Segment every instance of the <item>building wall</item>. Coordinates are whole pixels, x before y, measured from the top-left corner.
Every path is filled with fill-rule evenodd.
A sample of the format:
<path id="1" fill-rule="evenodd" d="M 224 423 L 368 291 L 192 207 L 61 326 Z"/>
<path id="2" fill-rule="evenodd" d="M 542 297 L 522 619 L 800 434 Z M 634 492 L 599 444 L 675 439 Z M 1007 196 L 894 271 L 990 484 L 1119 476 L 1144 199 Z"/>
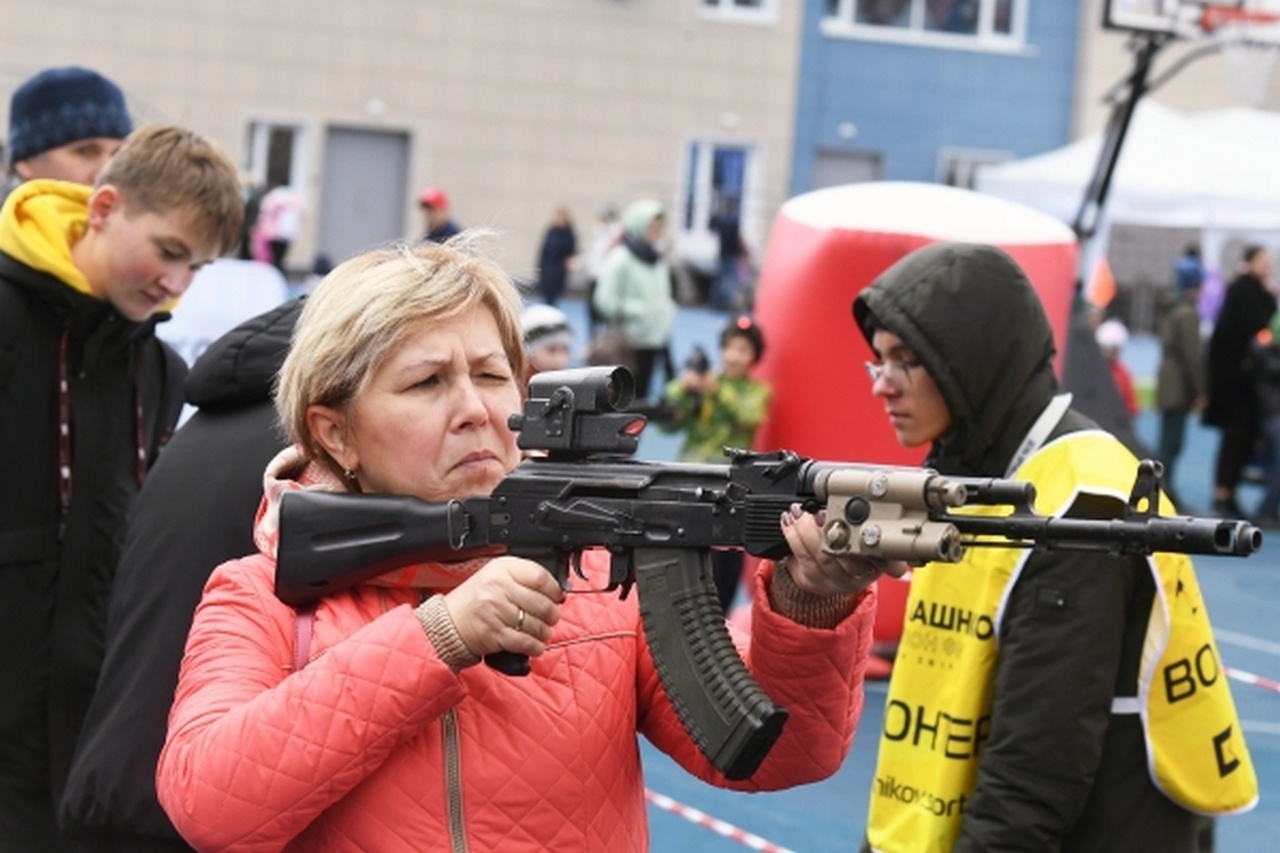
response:
<path id="1" fill-rule="evenodd" d="M 427 183 L 448 189 L 458 221 L 501 230 L 504 260 L 515 273 L 533 268 L 538 243 L 556 205 L 568 204 L 582 239 L 601 204 L 654 195 L 671 205 L 675 223 L 681 219 L 689 144 L 693 139 L 740 143 L 754 151 L 751 192 L 744 200 L 747 238 L 760 239 L 789 188 L 800 4 L 769 0 L 762 15 L 715 14 L 700 0 L 523 0 L 516 4 L 497 0 L 226 0 L 216 3 L 187 3 L 168 0 L 5 0 L 0 27 L 0 118 L 7 127 L 8 93 L 34 72 L 53 65 L 83 64 L 101 71 L 122 85 L 136 120 L 182 124 L 216 138 L 238 162 L 261 178 L 263 163 L 252 161 L 248 127 L 255 121 L 299 126 L 299 168 L 308 214 L 302 237 L 289 256 L 291 267 L 306 267 L 317 250 L 324 131 L 328 127 L 393 131 L 409 135 L 411 179 L 399 197 L 373 200 L 401 210 L 407 239 L 423 231 L 415 195 Z M 694 249 L 706 250 L 706 235 L 694 235 Z"/>
<path id="2" fill-rule="evenodd" d="M 832 3 L 808 2 L 806 10 L 792 191 L 801 192 L 814 187 L 814 164 L 819 152 L 844 151 L 880 154 L 885 180 L 933 181 L 941 179 L 940 156 L 947 149 L 982 151 L 1007 158 L 1029 156 L 1064 144 L 1070 140 L 1079 9 L 1078 0 L 1032 0 L 1014 5 L 1026 12 L 1025 38 L 1019 47 L 994 49 L 947 46 L 925 39 L 916 44 L 835 33 L 823 22 Z"/>

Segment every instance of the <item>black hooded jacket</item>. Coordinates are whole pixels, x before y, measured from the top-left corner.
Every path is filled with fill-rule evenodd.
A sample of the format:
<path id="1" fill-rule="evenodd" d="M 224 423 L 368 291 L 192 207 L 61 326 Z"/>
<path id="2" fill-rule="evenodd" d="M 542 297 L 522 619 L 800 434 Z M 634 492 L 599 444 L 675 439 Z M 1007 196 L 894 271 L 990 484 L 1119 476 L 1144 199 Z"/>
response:
<path id="1" fill-rule="evenodd" d="M 262 478 L 267 462 L 286 444 L 277 427 L 272 395 L 275 376 L 285 356 L 301 302 L 291 301 L 249 320 L 214 342 L 194 364 L 186 381 L 187 399 L 200 409 L 175 434 L 144 486 L 132 513 L 109 610 L 105 662 L 89 710 L 61 808 L 61 821 L 85 851 L 188 851 L 157 802 L 153 781 L 191 618 L 209 574 L 221 562 L 253 552 L 252 525 L 262 494 Z"/>
<path id="2" fill-rule="evenodd" d="M 989 739 L 979 763 L 976 784 L 966 807 L 957 852 L 1055 850 L 1097 853 L 1150 850 L 1178 853 L 1195 849 L 1193 817 L 1158 792 L 1149 779 L 1142 731 L 1136 715 L 1112 716 L 1113 697 L 1136 695 L 1139 657 L 1155 586 L 1139 560 L 1109 558 L 1106 554 L 1057 551 L 1032 555 L 1009 595 L 1001 631 Z M 854 301 L 854 316 L 869 343 L 877 326 L 897 335 L 913 350 L 945 400 L 954 422 L 951 431 L 933 444 L 925 464 L 949 475 L 1004 477 L 1031 428 L 1057 392 L 1052 331 L 1036 293 L 1013 259 L 996 247 L 965 244 L 935 244 L 913 252 L 884 273 Z M 1068 514 L 1098 518 L 1117 516 L 1123 509 L 1116 501 L 1080 499 Z M 1048 440 L 1097 425 L 1069 409 L 1049 434 Z M 937 564 L 921 571 L 947 571 Z"/>
<path id="3" fill-rule="evenodd" d="M 1201 418 L 1205 424 L 1220 426 L 1227 424 L 1235 411 L 1242 411 L 1250 418 L 1255 410 L 1254 384 L 1256 380 L 1251 346 L 1257 333 L 1267 326 L 1277 307 L 1277 301 L 1260 279 L 1249 273 L 1242 273 L 1229 286 L 1207 347 L 1208 400 Z"/>

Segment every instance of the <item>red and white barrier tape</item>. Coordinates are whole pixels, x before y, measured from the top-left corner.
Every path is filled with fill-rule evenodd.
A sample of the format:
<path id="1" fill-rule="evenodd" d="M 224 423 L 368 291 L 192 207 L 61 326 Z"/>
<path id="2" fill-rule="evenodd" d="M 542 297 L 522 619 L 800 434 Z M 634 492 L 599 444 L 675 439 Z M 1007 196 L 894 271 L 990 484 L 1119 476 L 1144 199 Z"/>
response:
<path id="1" fill-rule="evenodd" d="M 646 799 L 657 807 L 672 812 L 681 817 L 725 837 L 741 843 L 751 849 L 771 853 L 795 853 L 787 848 L 782 847 L 721 820 L 712 817 L 699 810 L 682 804 L 666 796 L 646 788 L 645 793 Z"/>
<path id="2" fill-rule="evenodd" d="M 1264 688 L 1273 692 L 1280 693 L 1280 682 L 1269 679 L 1241 670 L 1230 667 L 1225 667 L 1226 674 L 1232 679 Z"/>

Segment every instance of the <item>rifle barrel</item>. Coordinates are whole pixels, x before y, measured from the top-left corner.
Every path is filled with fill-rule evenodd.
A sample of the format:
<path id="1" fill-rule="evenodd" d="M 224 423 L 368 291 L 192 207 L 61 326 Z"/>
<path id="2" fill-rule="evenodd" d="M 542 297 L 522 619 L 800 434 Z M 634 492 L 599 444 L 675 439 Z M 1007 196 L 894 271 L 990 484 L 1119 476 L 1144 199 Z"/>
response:
<path id="1" fill-rule="evenodd" d="M 1015 515 L 1000 517 L 955 515 L 946 516 L 965 536 L 1004 537 L 1014 547 L 1109 551 L 1118 553 L 1141 554 L 1164 552 L 1228 556 L 1247 556 L 1260 550 L 1263 538 L 1260 529 L 1247 521 L 1188 517 L 1182 516 L 1100 520 Z M 978 540 L 968 539 L 966 545 L 992 545 L 987 539 Z"/>

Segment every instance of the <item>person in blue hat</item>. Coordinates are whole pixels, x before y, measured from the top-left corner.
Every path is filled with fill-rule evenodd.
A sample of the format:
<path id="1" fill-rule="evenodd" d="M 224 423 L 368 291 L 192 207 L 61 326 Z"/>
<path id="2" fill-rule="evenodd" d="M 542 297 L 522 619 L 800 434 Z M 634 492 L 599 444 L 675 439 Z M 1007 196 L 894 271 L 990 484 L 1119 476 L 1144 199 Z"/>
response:
<path id="1" fill-rule="evenodd" d="M 8 138 L 9 178 L 0 190 L 0 204 L 14 187 L 25 181 L 46 178 L 92 185 L 109 159 L 121 146 L 134 127 L 123 94 L 117 85 L 96 71 L 76 66 L 45 69 L 25 82 L 11 96 Z"/>

